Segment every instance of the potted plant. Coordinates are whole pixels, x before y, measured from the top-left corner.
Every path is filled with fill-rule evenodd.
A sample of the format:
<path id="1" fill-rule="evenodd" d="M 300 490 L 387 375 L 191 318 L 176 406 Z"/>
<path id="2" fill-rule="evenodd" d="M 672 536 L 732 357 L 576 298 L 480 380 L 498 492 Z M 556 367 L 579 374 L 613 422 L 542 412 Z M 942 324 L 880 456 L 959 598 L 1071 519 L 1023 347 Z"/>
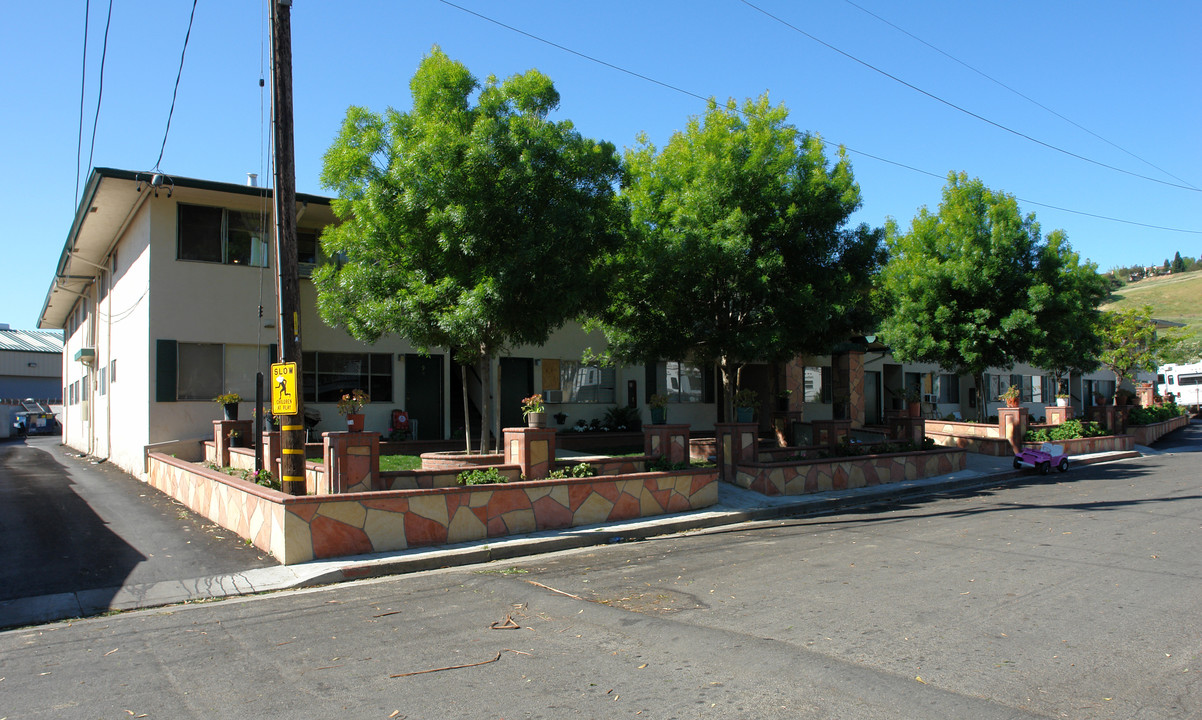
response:
<path id="1" fill-rule="evenodd" d="M 648 405 L 650 409 L 651 421 L 653 425 L 661 425 L 666 424 L 666 410 L 668 402 L 668 398 L 666 395 L 652 394 L 648 401 Z"/>
<path id="2" fill-rule="evenodd" d="M 554 414 L 553 416 L 559 426 L 564 425 L 568 416 L 563 412 L 561 411 Z"/>
<path id="3" fill-rule="evenodd" d="M 1070 399 L 1070 395 L 1061 393 L 1056 395 L 1056 402 L 1057 406 L 1062 407 L 1067 407 Z"/>
<path id="4" fill-rule="evenodd" d="M 224 420 L 238 420 L 238 404 L 241 400 L 239 393 L 224 393 L 213 398 L 214 402 L 223 406 L 224 416 Z"/>
<path id="5" fill-rule="evenodd" d="M 343 394 L 337 405 L 337 411 L 346 417 L 349 432 L 362 432 L 364 425 L 364 416 L 360 411 L 362 407 L 370 402 L 370 395 L 361 389 L 355 389 L 348 393 Z"/>
<path id="6" fill-rule="evenodd" d="M 793 391 L 789 389 L 781 390 L 777 395 L 778 410 L 782 412 L 787 412 L 789 409 L 789 404 Z"/>
<path id="7" fill-rule="evenodd" d="M 229 447 L 242 447 L 242 434 L 240 430 L 236 428 L 232 428 L 227 434 L 228 444 Z"/>
<path id="8" fill-rule="evenodd" d="M 1134 404 L 1134 401 L 1137 395 L 1132 391 L 1125 388 L 1121 388 L 1116 392 L 1115 399 L 1115 404 L 1122 406 Z"/>
<path id="9" fill-rule="evenodd" d="M 543 398 L 541 394 L 535 394 L 522 400 L 522 411 L 529 427 L 534 428 L 541 428 L 545 427 L 545 407 Z"/>
<path id="10" fill-rule="evenodd" d="M 921 393 L 915 388 L 907 388 L 903 393 L 909 417 L 921 417 Z"/>
<path id="11" fill-rule="evenodd" d="M 1021 391 L 1017 385 L 1010 385 L 999 397 L 998 399 L 1005 402 L 1006 406 L 1011 408 L 1015 408 L 1019 406 L 1020 402 Z"/>
<path id="12" fill-rule="evenodd" d="M 754 419 L 755 410 L 758 400 L 758 395 L 754 390 L 746 389 L 741 389 L 735 393 L 734 403 L 736 408 L 736 421 L 743 423 L 752 422 Z"/>

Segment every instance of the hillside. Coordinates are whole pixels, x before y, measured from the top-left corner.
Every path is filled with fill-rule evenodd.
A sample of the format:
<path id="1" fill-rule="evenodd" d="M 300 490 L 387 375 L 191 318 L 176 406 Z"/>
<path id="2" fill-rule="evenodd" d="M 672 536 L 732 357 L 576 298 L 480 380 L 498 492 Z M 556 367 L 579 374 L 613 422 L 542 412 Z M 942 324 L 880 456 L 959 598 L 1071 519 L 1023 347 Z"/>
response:
<path id="1" fill-rule="evenodd" d="M 1202 271 L 1150 278 L 1126 285 L 1113 293 L 1107 303 L 1101 307 L 1106 310 L 1121 309 L 1151 305 L 1156 318 L 1185 324 L 1190 331 L 1202 338 Z"/>

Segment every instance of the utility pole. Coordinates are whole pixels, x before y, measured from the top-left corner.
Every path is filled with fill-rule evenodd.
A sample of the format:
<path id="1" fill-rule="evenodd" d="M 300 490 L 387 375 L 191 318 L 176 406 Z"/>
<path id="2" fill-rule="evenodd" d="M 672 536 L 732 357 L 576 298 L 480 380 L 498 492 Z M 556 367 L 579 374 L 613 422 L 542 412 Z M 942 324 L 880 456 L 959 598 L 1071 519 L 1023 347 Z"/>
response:
<path id="1" fill-rule="evenodd" d="M 291 0 L 272 0 L 273 58 L 273 106 L 275 146 L 275 165 L 274 192 L 276 227 L 276 254 L 278 266 L 277 298 L 280 362 L 296 363 L 295 377 L 299 386 L 303 386 L 297 255 L 292 81 L 292 61 L 290 31 L 290 14 Z M 305 495 L 305 437 L 302 390 L 297 393 L 295 414 L 281 417 L 281 485 L 283 492 L 294 495 Z"/>

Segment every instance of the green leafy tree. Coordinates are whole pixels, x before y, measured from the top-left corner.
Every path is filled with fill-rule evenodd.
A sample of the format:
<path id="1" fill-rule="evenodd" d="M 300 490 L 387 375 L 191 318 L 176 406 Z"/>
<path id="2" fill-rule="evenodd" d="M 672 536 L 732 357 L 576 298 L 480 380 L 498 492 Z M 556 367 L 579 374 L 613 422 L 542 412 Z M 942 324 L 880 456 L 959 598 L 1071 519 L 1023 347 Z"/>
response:
<path id="1" fill-rule="evenodd" d="M 866 296 L 881 258 L 881 232 L 864 226 L 847 228 L 849 217 L 861 204 L 860 191 L 844 152 L 829 166 L 821 140 L 789 125 L 785 106 L 771 106 L 766 95 L 738 106 L 733 100 L 722 106 L 711 100 L 704 117 L 695 117 L 660 150 L 640 136 L 638 146 L 626 152 L 627 180 L 622 192 L 631 209 L 632 237 L 611 263 L 615 278 L 606 310 L 599 315 L 613 357 L 626 360 L 689 359 L 701 363 L 717 362 L 725 390 L 726 418 L 734 418 L 733 402 L 741 368 L 748 362 L 791 358 L 803 351 L 822 352 L 868 323 Z"/>
<path id="2" fill-rule="evenodd" d="M 1037 318 L 1039 336 L 1034 341 L 1030 358 L 1036 366 L 1050 371 L 1056 379 L 1057 389 L 1065 375 L 1093 372 L 1099 365 L 1103 342 L 1098 307 L 1108 295 L 1109 283 L 1105 276 L 1098 274 L 1096 264 L 1080 262 L 1079 255 L 1073 251 L 1063 230 L 1056 230 L 1048 234 L 1045 244 L 1038 248 L 1039 257 L 1033 284 L 1028 295 Z"/>
<path id="3" fill-rule="evenodd" d="M 1104 287 L 1091 264 L 1081 265 L 1061 233 L 1053 233 L 1045 244 L 1033 215 L 1022 216 L 1013 196 L 988 189 L 979 179 L 951 173 L 936 214 L 922 207 L 905 233 L 892 221 L 887 227 L 890 258 L 881 275 L 881 289 L 890 309 L 878 332 L 891 347 L 895 356 L 906 362 L 930 362 L 952 372 L 973 377 L 979 399 L 978 414 L 985 417 L 984 373 L 990 367 L 1005 367 L 1039 358 L 1063 370 L 1088 366 L 1085 354 L 1056 339 L 1056 333 L 1066 333 L 1091 346 L 1089 319 Z"/>
<path id="4" fill-rule="evenodd" d="M 1186 269 L 1186 264 L 1179 251 L 1177 251 L 1172 262 L 1172 272 L 1177 273 L 1184 272 Z"/>
<path id="5" fill-rule="evenodd" d="M 1172 341 L 1158 335 L 1151 306 L 1104 312 L 1103 329 L 1105 344 L 1100 358 L 1103 365 L 1115 374 L 1116 387 L 1126 381 L 1134 382 L 1137 372 L 1154 372 L 1161 362 L 1162 354 Z"/>
<path id="6" fill-rule="evenodd" d="M 466 68 L 435 47 L 422 61 L 410 84 L 413 109 L 405 114 L 391 108 L 382 115 L 351 106 L 337 138 L 325 154 L 322 182 L 338 194 L 332 206 L 342 222 L 322 233 L 323 250 L 342 261 L 320 267 L 314 273 L 320 315 L 330 325 L 342 325 L 354 337 L 372 342 L 385 333 L 401 334 L 425 352 L 434 347 L 449 347 L 462 365 L 478 363 L 483 388 L 480 450 L 488 449 L 492 357 L 511 345 L 544 343 L 566 320 L 590 310 L 601 289 L 598 258 L 619 244 L 623 213 L 614 189 L 620 174 L 620 158 L 612 144 L 583 138 L 569 121 L 548 120 L 560 99 L 550 79 L 535 70 L 500 81 L 491 76 L 481 85 Z M 468 399 L 466 371 L 463 376 L 466 420 Z"/>

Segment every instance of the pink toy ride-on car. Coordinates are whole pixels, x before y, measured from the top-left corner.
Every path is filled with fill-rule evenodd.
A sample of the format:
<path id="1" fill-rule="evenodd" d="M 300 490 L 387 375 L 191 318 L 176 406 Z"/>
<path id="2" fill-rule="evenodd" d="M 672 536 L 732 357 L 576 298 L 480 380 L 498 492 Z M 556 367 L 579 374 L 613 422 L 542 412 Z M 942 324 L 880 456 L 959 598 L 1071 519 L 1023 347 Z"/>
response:
<path id="1" fill-rule="evenodd" d="M 1040 474 L 1048 474 L 1053 466 L 1060 472 L 1067 472 L 1069 465 L 1069 461 L 1063 447 L 1050 443 L 1043 443 L 1038 450 L 1032 449 L 1024 449 L 1015 455 L 1013 465 L 1016 470 L 1025 467 L 1037 469 Z"/>

